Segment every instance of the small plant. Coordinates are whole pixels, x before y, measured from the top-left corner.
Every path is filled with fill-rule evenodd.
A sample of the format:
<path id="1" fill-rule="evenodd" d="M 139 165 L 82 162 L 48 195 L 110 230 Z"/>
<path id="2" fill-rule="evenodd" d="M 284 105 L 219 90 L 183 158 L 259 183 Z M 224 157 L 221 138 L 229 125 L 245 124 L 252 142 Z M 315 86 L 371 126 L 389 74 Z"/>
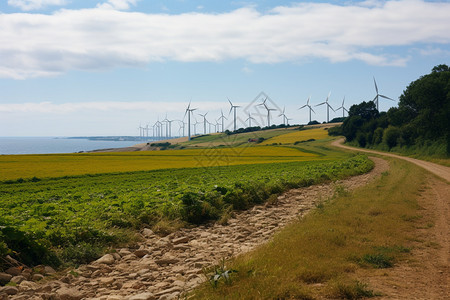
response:
<path id="1" fill-rule="evenodd" d="M 232 274 L 239 272 L 236 270 L 232 270 L 234 269 L 227 270 L 225 264 L 225 259 L 222 259 L 219 265 L 212 267 L 212 271 L 204 270 L 205 275 L 207 278 L 210 284 L 213 288 L 217 287 L 220 281 L 224 281 L 223 282 L 228 285 L 231 285 L 232 281 Z"/>
<path id="2" fill-rule="evenodd" d="M 378 293 L 376 293 L 372 290 L 368 289 L 368 285 L 359 281 L 355 281 L 352 283 L 346 283 L 338 282 L 333 286 L 332 293 L 330 296 L 342 299 L 358 299 L 378 296 Z"/>
<path id="3" fill-rule="evenodd" d="M 393 258 L 382 253 L 379 253 L 375 254 L 368 254 L 364 255 L 361 259 L 363 263 L 367 263 L 375 267 L 376 268 L 389 268 L 393 266 Z"/>

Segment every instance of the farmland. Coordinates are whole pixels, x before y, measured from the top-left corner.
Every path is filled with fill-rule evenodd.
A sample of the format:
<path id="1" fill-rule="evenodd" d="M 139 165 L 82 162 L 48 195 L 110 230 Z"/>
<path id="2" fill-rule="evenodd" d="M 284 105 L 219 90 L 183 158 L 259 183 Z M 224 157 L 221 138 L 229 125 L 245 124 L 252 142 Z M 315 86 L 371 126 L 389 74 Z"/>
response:
<path id="1" fill-rule="evenodd" d="M 248 144 L 238 147 L 222 147 L 144 152 L 0 156 L 1 175 L 0 190 L 0 255 L 8 253 L 31 265 L 42 263 L 53 265 L 87 262 L 98 257 L 108 247 L 123 243 L 133 242 L 134 231 L 143 227 L 151 227 L 162 235 L 187 224 L 200 224 L 205 222 L 226 220 L 232 210 L 246 209 L 286 190 L 359 174 L 368 171 L 373 163 L 363 156 L 354 156 L 330 150 L 325 139 L 321 142 L 305 143 L 300 147 L 292 146 L 257 146 Z"/>
<path id="2" fill-rule="evenodd" d="M 328 131 L 321 128 L 316 128 L 314 129 L 302 130 L 298 130 L 294 131 L 281 135 L 275 136 L 271 138 L 264 141 L 261 145 L 267 145 L 275 143 L 280 144 L 293 144 L 297 142 L 304 142 L 310 140 L 316 140 L 323 139 L 328 137 Z"/>
<path id="3" fill-rule="evenodd" d="M 32 155 L 18 155 L 0 156 L 0 180 L 14 180 L 20 178 L 30 178 L 35 177 L 42 178 L 118 172 L 126 172 L 175 168 L 185 168 L 205 166 L 247 164 L 314 160 L 320 156 L 293 148 L 268 146 L 263 148 L 257 147 L 215 148 L 174 150 L 112 153 Z"/>

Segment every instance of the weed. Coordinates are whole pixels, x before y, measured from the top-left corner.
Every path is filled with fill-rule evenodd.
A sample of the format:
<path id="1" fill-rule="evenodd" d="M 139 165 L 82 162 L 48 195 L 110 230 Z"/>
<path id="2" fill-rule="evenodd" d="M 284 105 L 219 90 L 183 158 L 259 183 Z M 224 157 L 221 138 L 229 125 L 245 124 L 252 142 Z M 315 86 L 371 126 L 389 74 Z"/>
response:
<path id="1" fill-rule="evenodd" d="M 332 287 L 330 296 L 333 298 L 348 299 L 359 299 L 367 297 L 374 297 L 379 295 L 369 288 L 368 289 L 368 285 L 359 281 L 355 281 L 351 283 L 344 283 L 339 281 L 334 283 Z"/>
<path id="2" fill-rule="evenodd" d="M 375 267 L 376 268 L 389 268 L 393 266 L 393 258 L 383 253 L 377 253 L 375 254 L 367 254 L 362 257 L 361 260 L 362 263 L 366 263 L 371 265 Z"/>
<path id="3" fill-rule="evenodd" d="M 237 270 L 231 269 L 228 270 L 225 265 L 225 259 L 222 259 L 220 263 L 216 265 L 209 269 L 205 269 L 203 270 L 204 274 L 212 287 L 216 289 L 219 284 L 219 282 L 223 282 L 228 285 L 232 285 L 232 274 L 238 272 Z"/>

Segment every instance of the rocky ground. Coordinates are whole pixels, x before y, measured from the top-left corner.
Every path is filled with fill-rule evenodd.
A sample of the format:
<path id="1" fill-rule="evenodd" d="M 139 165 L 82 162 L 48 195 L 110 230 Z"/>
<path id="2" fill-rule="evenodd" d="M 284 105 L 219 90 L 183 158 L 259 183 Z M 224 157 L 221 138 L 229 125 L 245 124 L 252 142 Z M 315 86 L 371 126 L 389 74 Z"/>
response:
<path id="1" fill-rule="evenodd" d="M 93 263 L 68 271 L 64 275 L 57 274 L 49 267 L 32 272 L 27 268 L 13 267 L 0 275 L 0 281 L 15 283 L 0 288 L 0 299 L 99 299 L 112 300 L 129 299 L 133 300 L 148 299 L 175 299 L 206 280 L 203 269 L 214 265 L 222 260 L 251 250 L 257 246 L 268 241 L 278 230 L 288 223 L 306 214 L 320 202 L 333 196 L 337 186 L 350 190 L 365 184 L 388 168 L 387 162 L 378 158 L 372 158 L 376 163 L 375 169 L 366 174 L 341 181 L 292 190 L 278 197 L 277 202 L 269 205 L 256 206 L 250 210 L 237 213 L 229 220 L 227 225 L 214 224 L 182 229 L 165 237 L 156 236 L 149 228 L 142 231 L 143 240 L 138 249 L 122 248 L 111 254 L 107 254 Z"/>

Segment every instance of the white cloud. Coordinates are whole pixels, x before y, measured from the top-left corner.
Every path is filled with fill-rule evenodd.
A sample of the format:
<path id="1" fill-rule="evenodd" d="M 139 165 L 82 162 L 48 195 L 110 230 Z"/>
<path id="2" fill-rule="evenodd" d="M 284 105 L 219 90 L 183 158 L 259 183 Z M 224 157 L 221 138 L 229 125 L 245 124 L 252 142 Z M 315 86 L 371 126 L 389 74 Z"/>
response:
<path id="1" fill-rule="evenodd" d="M 136 4 L 136 0 L 110 0 L 105 3 L 110 9 L 59 10 L 51 15 L 35 14 L 0 14 L 0 77 L 21 79 L 30 77 L 53 76 L 72 70 L 101 70 L 119 67 L 145 67 L 148 63 L 169 60 L 185 62 L 212 61 L 223 61 L 233 59 L 242 59 L 252 63 L 274 63 L 290 61 L 303 61 L 317 58 L 337 62 L 357 60 L 373 65 L 405 65 L 408 60 L 407 54 L 399 54 L 398 48 L 422 45 L 448 45 L 450 41 L 450 21 L 448 14 L 450 2 L 428 2 L 420 0 L 372 1 L 363 4 L 336 5 L 324 3 L 302 3 L 292 6 L 277 7 L 267 13 L 261 13 L 251 6 L 226 13 L 215 14 L 205 13 L 187 13 L 175 15 L 163 14 L 148 14 L 136 12 L 122 11 Z"/>
<path id="2" fill-rule="evenodd" d="M 11 6 L 17 7 L 25 11 L 35 10 L 44 8 L 48 6 L 62 6 L 67 4 L 67 0 L 8 0 L 8 4 Z"/>
<path id="3" fill-rule="evenodd" d="M 130 9 L 130 5 L 136 5 L 136 4 L 138 0 L 108 0 L 106 3 L 100 4 L 97 5 L 98 8 L 109 9 L 122 10 L 126 10 Z"/>

